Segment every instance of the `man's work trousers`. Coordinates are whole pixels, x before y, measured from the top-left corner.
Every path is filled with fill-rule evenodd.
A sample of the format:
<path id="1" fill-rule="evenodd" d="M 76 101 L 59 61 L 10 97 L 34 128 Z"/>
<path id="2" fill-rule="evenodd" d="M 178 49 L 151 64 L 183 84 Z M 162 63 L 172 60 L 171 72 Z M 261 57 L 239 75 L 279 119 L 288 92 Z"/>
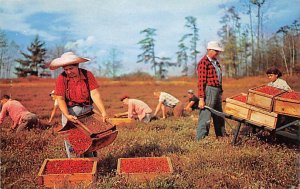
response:
<path id="1" fill-rule="evenodd" d="M 215 133 L 217 137 L 224 136 L 225 132 L 225 122 L 223 118 L 213 114 L 207 109 L 201 109 L 199 113 L 199 115 L 197 133 L 196 140 L 200 140 L 208 136 L 209 132 L 211 117 L 213 118 Z M 208 106 L 218 111 L 223 112 L 222 107 L 222 89 L 217 87 L 215 87 L 207 86 L 205 90 L 205 102 L 206 106 Z"/>

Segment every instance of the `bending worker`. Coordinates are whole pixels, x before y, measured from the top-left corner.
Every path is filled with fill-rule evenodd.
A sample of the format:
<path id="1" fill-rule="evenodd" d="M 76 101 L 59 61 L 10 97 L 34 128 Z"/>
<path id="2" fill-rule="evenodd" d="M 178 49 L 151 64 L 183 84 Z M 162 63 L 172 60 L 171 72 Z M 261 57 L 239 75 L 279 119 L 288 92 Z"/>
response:
<path id="1" fill-rule="evenodd" d="M 30 129 L 38 126 L 38 119 L 37 115 L 30 112 L 22 105 L 19 101 L 10 99 L 10 96 L 6 95 L 1 96 L 1 101 L 2 109 L 0 115 L 0 126 L 4 120 L 4 118 L 8 115 L 10 116 L 13 122 L 13 124 L 11 127 L 12 130 L 16 130 L 17 133 L 21 131 L 26 129 Z"/>
<path id="2" fill-rule="evenodd" d="M 150 122 L 152 110 L 146 103 L 142 101 L 137 99 L 133 99 L 129 98 L 130 97 L 126 95 L 120 98 L 120 99 L 124 104 L 128 105 L 128 111 L 118 115 L 122 116 L 123 115 L 127 115 L 128 117 L 129 118 L 134 119 L 138 119 L 143 122 L 147 123 Z"/>

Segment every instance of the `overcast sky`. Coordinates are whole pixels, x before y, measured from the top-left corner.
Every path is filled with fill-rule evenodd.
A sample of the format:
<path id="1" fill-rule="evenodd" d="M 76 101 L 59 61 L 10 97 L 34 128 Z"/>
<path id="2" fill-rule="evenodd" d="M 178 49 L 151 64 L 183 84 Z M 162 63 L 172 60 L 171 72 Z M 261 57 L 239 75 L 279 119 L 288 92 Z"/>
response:
<path id="1" fill-rule="evenodd" d="M 211 40 L 219 40 L 217 33 L 221 26 L 219 22 L 225 11 L 219 6 L 224 5 L 227 7 L 235 6 L 240 16 L 243 23 L 249 22 L 249 17 L 243 14 L 247 0 L 0 0 L 0 29 L 4 31 L 8 39 L 17 42 L 23 48 L 27 47 L 34 38 L 36 34 L 50 47 L 56 44 L 62 44 L 69 48 L 76 46 L 80 54 L 86 56 L 93 58 L 95 62 L 102 62 L 107 59 L 109 49 L 115 48 L 123 52 L 121 58 L 124 65 L 123 73 L 140 70 L 144 71 L 149 70 L 149 66 L 136 63 L 138 54 L 142 52 L 137 42 L 144 38 L 139 32 L 147 28 L 153 28 L 157 29 L 156 44 L 156 52 L 158 56 L 166 56 L 176 60 L 176 54 L 179 39 L 188 31 L 184 26 L 186 16 L 191 16 L 196 17 L 199 30 L 199 37 L 198 48 L 201 52 L 199 59 L 205 52 L 204 47 L 207 42 Z M 264 31 L 268 34 L 274 33 L 280 26 L 289 25 L 295 20 L 300 18 L 300 0 L 266 0 L 263 10 L 264 18 Z M 170 74 L 176 75 L 178 69 L 171 69 Z"/>

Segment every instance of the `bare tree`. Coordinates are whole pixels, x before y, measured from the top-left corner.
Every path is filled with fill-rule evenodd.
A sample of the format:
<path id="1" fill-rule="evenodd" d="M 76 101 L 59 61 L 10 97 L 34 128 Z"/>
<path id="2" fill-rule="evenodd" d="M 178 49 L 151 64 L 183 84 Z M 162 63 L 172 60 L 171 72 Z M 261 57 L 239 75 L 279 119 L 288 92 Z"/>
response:
<path id="1" fill-rule="evenodd" d="M 45 59 L 46 65 L 48 67 L 50 63 L 53 59 L 58 58 L 65 52 L 65 48 L 64 45 L 60 44 L 57 44 L 53 47 L 48 49 L 47 52 Z M 58 68 L 58 69 L 51 71 L 52 78 L 53 77 L 55 78 L 62 72 L 62 68 Z"/>
<path id="2" fill-rule="evenodd" d="M 260 47 L 260 45 L 261 41 L 260 41 L 262 33 L 261 31 L 262 29 L 262 18 L 261 9 L 263 5 L 265 2 L 265 0 L 251 0 L 251 3 L 257 6 L 257 39 L 256 43 L 257 47 L 256 47 L 258 62 L 257 60 L 259 70 L 262 70 L 262 62 L 261 58 L 262 58 Z"/>
<path id="3" fill-rule="evenodd" d="M 108 77 L 116 77 L 118 73 L 122 67 L 123 66 L 120 57 L 122 53 L 121 51 L 115 48 L 113 48 L 109 50 L 108 60 L 104 63 L 104 75 Z"/>
<path id="4" fill-rule="evenodd" d="M 0 30 L 0 78 L 3 78 L 5 73 L 5 69 L 4 68 L 7 61 L 6 58 L 7 53 L 8 49 L 8 46 L 6 36 L 4 32 Z"/>

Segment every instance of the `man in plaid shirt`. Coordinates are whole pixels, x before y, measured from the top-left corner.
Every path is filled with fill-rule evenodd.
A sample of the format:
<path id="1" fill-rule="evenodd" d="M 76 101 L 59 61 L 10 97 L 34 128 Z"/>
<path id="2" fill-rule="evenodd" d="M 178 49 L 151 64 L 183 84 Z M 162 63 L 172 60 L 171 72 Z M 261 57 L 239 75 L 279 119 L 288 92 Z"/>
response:
<path id="1" fill-rule="evenodd" d="M 199 62 L 197 67 L 198 77 L 198 86 L 199 106 L 200 110 L 198 123 L 197 134 L 197 140 L 200 140 L 206 137 L 209 133 L 209 129 L 211 117 L 213 118 L 214 125 L 216 137 L 223 137 L 225 134 L 225 124 L 224 119 L 218 116 L 212 114 L 209 110 L 204 108 L 204 106 L 208 106 L 218 111 L 222 112 L 222 91 L 223 93 L 222 84 L 222 72 L 220 64 L 216 58 L 219 53 L 223 51 L 223 49 L 219 43 L 215 41 L 210 41 L 207 46 L 207 53 Z"/>

